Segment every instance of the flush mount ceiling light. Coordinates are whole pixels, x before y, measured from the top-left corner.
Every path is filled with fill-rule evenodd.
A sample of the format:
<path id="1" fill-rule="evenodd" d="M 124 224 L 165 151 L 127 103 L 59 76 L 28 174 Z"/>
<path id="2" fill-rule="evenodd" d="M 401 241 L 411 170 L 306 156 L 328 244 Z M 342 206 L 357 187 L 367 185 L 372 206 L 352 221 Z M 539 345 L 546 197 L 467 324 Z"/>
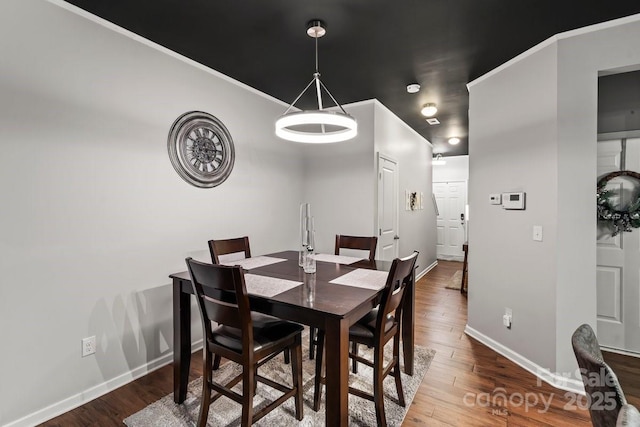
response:
<path id="1" fill-rule="evenodd" d="M 433 158 L 432 163 L 434 166 L 445 165 L 446 163 L 447 162 L 443 159 L 441 154 L 438 154 Z"/>
<path id="2" fill-rule="evenodd" d="M 424 105 L 424 106 L 421 110 L 421 114 L 425 116 L 426 117 L 430 117 L 436 114 L 438 110 L 435 103 L 428 103 Z"/>
<path id="3" fill-rule="evenodd" d="M 456 145 L 460 142 L 460 138 L 456 137 L 452 137 L 448 139 L 448 143 L 452 145 Z"/>
<path id="4" fill-rule="evenodd" d="M 307 25 L 307 34 L 315 39 L 315 72 L 311 81 L 295 99 L 283 114 L 275 123 L 275 132 L 278 137 L 295 142 L 308 143 L 331 143 L 345 141 L 351 139 L 357 135 L 357 121 L 345 111 L 321 81 L 318 69 L 318 39 L 326 34 L 326 26 L 321 20 L 312 20 Z M 318 110 L 305 110 L 294 112 L 290 112 L 296 103 L 313 84 L 315 88 L 318 106 Z M 330 98 L 341 111 L 328 111 L 323 108 L 322 95 L 322 90 L 327 93 Z"/>
<path id="5" fill-rule="evenodd" d="M 416 93 L 420 90 L 421 86 L 419 84 L 415 83 L 413 84 L 411 84 L 407 85 L 406 89 L 408 93 L 412 93 L 410 94 Z"/>

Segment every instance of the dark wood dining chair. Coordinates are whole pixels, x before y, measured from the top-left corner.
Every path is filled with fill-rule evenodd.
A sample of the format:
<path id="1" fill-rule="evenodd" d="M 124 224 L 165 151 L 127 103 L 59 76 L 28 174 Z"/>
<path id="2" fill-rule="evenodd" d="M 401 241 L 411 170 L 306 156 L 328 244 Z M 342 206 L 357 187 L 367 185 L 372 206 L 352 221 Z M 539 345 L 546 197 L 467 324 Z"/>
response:
<path id="1" fill-rule="evenodd" d="M 335 244 L 335 255 L 340 255 L 340 249 L 351 249 L 368 251 L 368 261 L 374 262 L 378 238 L 375 236 L 368 237 L 358 236 L 336 235 Z"/>
<path id="2" fill-rule="evenodd" d="M 390 372 L 394 376 L 399 404 L 404 407 L 405 403 L 401 380 L 401 375 L 399 354 L 400 342 L 400 321 L 402 317 L 403 300 L 407 284 L 411 281 L 418 254 L 417 250 L 411 255 L 401 259 L 397 258 L 393 261 L 382 295 L 380 304 L 349 329 L 349 340 L 373 348 L 374 360 L 371 361 L 351 351 L 349 357 L 353 360 L 360 362 L 372 367 L 374 372 L 373 387 L 373 395 L 349 386 L 349 393 L 373 401 L 375 405 L 377 426 L 387 426 L 384 405 L 383 380 Z M 324 345 L 324 331 L 320 330 L 318 334 L 318 352 L 316 360 L 316 379 L 314 393 L 314 411 L 318 410 L 320 405 L 322 377 L 322 364 Z M 392 358 L 388 365 L 384 367 L 384 346 L 393 338 L 393 349 Z"/>
<path id="3" fill-rule="evenodd" d="M 587 398 L 592 423 L 594 427 L 602 427 L 615 426 L 621 409 L 627 402 L 616 375 L 603 358 L 599 343 L 593 330 L 588 324 L 583 324 L 572 334 L 572 345 L 580 371 Z"/>
<path id="4" fill-rule="evenodd" d="M 235 253 L 244 252 L 244 258 L 251 258 L 249 239 L 246 235 L 245 237 L 219 240 L 209 240 L 208 244 L 213 264 L 221 264 L 220 256 Z"/>
<path id="5" fill-rule="evenodd" d="M 336 235 L 335 242 L 335 255 L 340 255 L 340 249 L 348 249 L 368 251 L 368 260 L 372 268 L 375 268 L 375 256 L 378 238 L 374 236 L 369 237 L 365 236 L 358 236 Z M 310 359 L 314 359 L 317 345 L 317 329 L 312 327 L 309 334 L 309 355 Z"/>
<path id="6" fill-rule="evenodd" d="M 303 327 L 298 324 L 251 312 L 242 268 L 202 263 L 187 257 L 186 261 L 200 311 L 204 336 L 203 379 L 202 399 L 198 422 L 199 427 L 206 426 L 210 404 L 220 397 L 225 396 L 241 404 L 242 408 L 241 426 L 250 426 L 292 396 L 295 400 L 295 415 L 297 420 L 303 420 L 303 398 L 301 334 Z M 258 368 L 286 349 L 291 350 L 293 386 L 288 386 L 258 375 Z M 213 354 L 222 356 L 242 366 L 242 373 L 225 384 L 216 383 L 213 378 Z M 283 393 L 279 398 L 254 413 L 253 399 L 259 381 Z M 230 389 L 242 380 L 242 395 Z M 214 329 L 211 322 L 217 322 L 219 326 Z"/>
<path id="7" fill-rule="evenodd" d="M 251 258 L 250 244 L 247 236 L 244 237 L 227 239 L 213 240 L 209 240 L 208 244 L 213 264 L 221 264 L 220 259 L 221 256 L 230 254 L 244 252 L 244 258 Z M 216 370 L 219 368 L 221 361 L 221 355 L 216 355 L 214 360 L 213 369 Z M 287 350 L 284 354 L 284 359 L 286 364 L 290 363 L 290 355 Z"/>

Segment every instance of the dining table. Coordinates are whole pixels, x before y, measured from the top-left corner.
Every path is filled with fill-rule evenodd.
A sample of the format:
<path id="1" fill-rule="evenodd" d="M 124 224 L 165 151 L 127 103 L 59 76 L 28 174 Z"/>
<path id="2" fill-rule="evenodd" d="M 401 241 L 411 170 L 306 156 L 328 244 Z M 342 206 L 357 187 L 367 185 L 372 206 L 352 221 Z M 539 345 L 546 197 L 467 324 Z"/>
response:
<path id="1" fill-rule="evenodd" d="M 370 271 L 388 272 L 392 263 L 388 261 L 357 260 L 349 264 L 317 260 L 315 273 L 305 273 L 298 263 L 298 251 L 283 251 L 264 256 L 278 261 L 263 265 L 258 265 L 245 271 L 245 278 L 248 274 L 297 283 L 284 291 L 274 295 L 252 294 L 248 288 L 251 310 L 325 330 L 325 350 L 331 357 L 325 357 L 326 383 L 326 426 L 347 426 L 348 422 L 349 328 L 378 304 L 382 290 L 378 282 L 386 276 L 377 274 L 376 283 L 367 283 L 367 277 L 373 278 L 375 273 Z M 173 282 L 174 384 L 174 401 L 179 404 L 185 401 L 187 389 L 192 346 L 191 339 L 191 298 L 193 290 L 188 271 L 169 275 Z M 401 325 L 404 372 L 413 376 L 414 317 L 415 271 L 405 293 Z M 355 282 L 347 282 L 347 277 L 360 277 Z"/>

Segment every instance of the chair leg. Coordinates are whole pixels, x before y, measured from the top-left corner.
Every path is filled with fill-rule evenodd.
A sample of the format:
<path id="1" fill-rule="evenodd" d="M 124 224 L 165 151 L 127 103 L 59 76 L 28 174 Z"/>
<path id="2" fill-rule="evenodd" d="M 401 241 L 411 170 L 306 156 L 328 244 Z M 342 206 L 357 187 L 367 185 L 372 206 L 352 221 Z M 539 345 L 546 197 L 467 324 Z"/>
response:
<path id="1" fill-rule="evenodd" d="M 214 357 L 213 368 L 211 369 L 216 370 L 218 370 L 220 366 L 221 360 L 221 356 L 217 354 Z"/>
<path id="2" fill-rule="evenodd" d="M 321 394 L 322 372 L 322 363 L 324 347 L 324 330 L 318 330 L 317 337 L 317 350 L 316 361 L 315 374 L 314 397 L 314 404 L 313 409 L 317 412 L 320 407 Z"/>
<path id="3" fill-rule="evenodd" d="M 393 356 L 395 365 L 393 369 L 393 373 L 395 380 L 398 399 L 400 406 L 404 407 L 406 406 L 404 396 L 401 379 L 401 373 L 400 364 L 399 351 L 400 343 L 399 334 L 394 335 L 393 350 Z"/>
<path id="4" fill-rule="evenodd" d="M 294 397 L 295 403 L 295 407 L 296 419 L 300 421 L 303 419 L 303 386 L 302 363 L 302 350 L 301 337 L 299 334 L 296 340 L 296 344 L 291 353 L 292 363 L 291 362 L 293 385 L 296 389 L 296 393 Z"/>
<path id="5" fill-rule="evenodd" d="M 242 427 L 247 427 L 253 425 L 253 399 L 256 379 L 255 376 L 255 367 L 246 367 L 243 371 L 243 382 L 242 405 L 242 416 L 241 423 Z"/>
<path id="6" fill-rule="evenodd" d="M 253 395 L 255 396 L 257 393 L 257 389 L 258 381 L 256 380 L 254 380 Z M 258 369 L 257 365 L 254 369 L 254 379 L 257 378 L 258 373 Z"/>
<path id="7" fill-rule="evenodd" d="M 309 338 L 309 356 L 310 360 L 314 360 L 314 354 L 316 349 L 317 333 L 317 329 L 314 327 L 310 327 Z"/>
<path id="8" fill-rule="evenodd" d="M 355 374 L 357 374 L 358 370 L 358 363 L 356 359 L 354 357 L 352 360 L 352 372 Z M 352 343 L 352 350 L 351 350 L 354 355 L 357 355 L 358 353 L 358 343 L 354 341 Z"/>
<path id="9" fill-rule="evenodd" d="M 289 364 L 290 362 L 290 351 L 287 347 L 284 352 L 284 362 L 285 364 Z"/>
<path id="10" fill-rule="evenodd" d="M 383 353 L 384 347 L 375 347 L 374 364 L 374 399 L 377 423 L 377 426 L 382 427 L 387 427 L 384 406 L 383 376 L 384 365 L 383 367 L 384 362 Z"/>
<path id="11" fill-rule="evenodd" d="M 203 365 L 203 384 L 201 400 L 201 404 L 198 422 L 198 427 L 206 427 L 209 409 L 211 401 L 211 391 L 210 384 L 212 368 L 212 364 L 211 360 L 212 354 L 205 350 Z"/>

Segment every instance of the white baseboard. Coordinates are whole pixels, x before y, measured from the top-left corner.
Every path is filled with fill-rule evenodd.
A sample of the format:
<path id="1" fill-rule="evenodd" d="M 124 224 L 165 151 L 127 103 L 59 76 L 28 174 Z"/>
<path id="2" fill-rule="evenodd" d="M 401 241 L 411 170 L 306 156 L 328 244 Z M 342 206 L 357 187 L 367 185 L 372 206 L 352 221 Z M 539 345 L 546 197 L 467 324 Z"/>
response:
<path id="1" fill-rule="evenodd" d="M 13 421 L 3 427 L 28 427 L 37 425 L 70 411 L 91 401 L 129 383 L 154 371 L 173 362 L 173 353 L 169 353 L 153 360 L 143 365 L 123 374 L 83 391 L 63 400 Z M 202 348 L 203 343 L 202 339 L 192 344 L 192 353 Z"/>
<path id="2" fill-rule="evenodd" d="M 604 346 L 601 345 L 600 347 L 602 351 L 606 351 L 609 352 L 637 358 L 640 358 L 640 353 L 635 352 L 627 350 Z"/>
<path id="3" fill-rule="evenodd" d="M 440 255 L 439 254 L 438 259 L 445 261 L 453 261 L 462 262 L 464 261 L 464 257 L 463 255 L 459 256 L 455 255 Z"/>
<path id="4" fill-rule="evenodd" d="M 415 280 L 416 282 L 424 276 L 430 271 L 438 265 L 438 261 L 436 260 L 430 265 L 419 273 L 416 276 Z"/>
<path id="5" fill-rule="evenodd" d="M 489 337 L 466 325 L 465 329 L 465 333 L 518 365 L 534 375 L 541 380 L 556 388 L 578 394 L 585 395 L 584 387 L 581 380 L 568 378 L 544 368 Z"/>

